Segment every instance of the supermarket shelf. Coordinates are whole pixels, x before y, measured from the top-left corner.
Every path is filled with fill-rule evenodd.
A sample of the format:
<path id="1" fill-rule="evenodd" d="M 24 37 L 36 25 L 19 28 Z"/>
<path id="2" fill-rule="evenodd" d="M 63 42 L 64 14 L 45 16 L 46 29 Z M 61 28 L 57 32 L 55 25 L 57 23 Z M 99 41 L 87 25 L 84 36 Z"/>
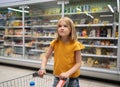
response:
<path id="1" fill-rule="evenodd" d="M 98 48 L 96 47 L 101 48 L 117 48 L 117 46 L 112 46 L 100 45 L 83 45 L 86 47 L 94 47 Z"/>
<path id="2" fill-rule="evenodd" d="M 29 50 L 35 52 L 39 52 L 42 53 L 40 52 L 44 53 L 45 51 L 44 50 L 34 49 Z"/>
<path id="3" fill-rule="evenodd" d="M 113 24 L 79 24 L 81 25 L 76 25 L 76 27 L 93 27 L 106 26 L 113 26 Z"/>
<path id="4" fill-rule="evenodd" d="M 89 39 L 102 40 L 117 40 L 119 38 L 109 37 L 78 37 L 78 39 Z"/>
<path id="5" fill-rule="evenodd" d="M 112 56 L 106 55 L 102 55 L 90 54 L 84 54 L 86 53 L 82 54 L 82 56 L 91 57 L 95 57 L 108 58 L 113 58 L 117 59 L 117 56 Z"/>
<path id="6" fill-rule="evenodd" d="M 54 29 L 58 26 L 54 25 L 35 25 L 31 27 L 34 28 L 50 28 Z"/>

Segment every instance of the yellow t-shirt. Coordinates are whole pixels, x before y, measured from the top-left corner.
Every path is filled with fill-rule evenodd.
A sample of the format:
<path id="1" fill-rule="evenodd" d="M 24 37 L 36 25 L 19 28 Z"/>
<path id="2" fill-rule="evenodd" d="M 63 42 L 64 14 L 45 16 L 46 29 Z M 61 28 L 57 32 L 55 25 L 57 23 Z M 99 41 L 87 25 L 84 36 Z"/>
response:
<path id="1" fill-rule="evenodd" d="M 50 44 L 53 48 L 54 52 L 54 69 L 53 73 L 54 75 L 58 75 L 62 73 L 62 72 L 66 72 L 67 71 L 74 66 L 75 62 L 75 58 L 74 55 L 75 57 L 74 53 L 75 51 L 80 50 L 84 48 L 83 44 L 77 41 L 73 42 L 65 43 L 60 40 L 56 41 L 57 40 L 53 40 Z M 73 74 L 69 77 L 78 77 L 80 74 L 80 69 L 78 70 Z"/>

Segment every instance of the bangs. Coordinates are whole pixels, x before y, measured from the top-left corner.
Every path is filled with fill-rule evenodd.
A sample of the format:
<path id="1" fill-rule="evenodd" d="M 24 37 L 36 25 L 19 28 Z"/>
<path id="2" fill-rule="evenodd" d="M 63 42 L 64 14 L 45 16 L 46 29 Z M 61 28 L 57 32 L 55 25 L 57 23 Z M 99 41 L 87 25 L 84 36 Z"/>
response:
<path id="1" fill-rule="evenodd" d="M 70 27 L 71 23 L 68 19 L 64 18 L 62 18 L 58 21 L 57 26 L 57 27 L 63 24 L 61 23 L 64 22 L 65 22 L 66 26 L 71 30 L 71 25 Z"/>

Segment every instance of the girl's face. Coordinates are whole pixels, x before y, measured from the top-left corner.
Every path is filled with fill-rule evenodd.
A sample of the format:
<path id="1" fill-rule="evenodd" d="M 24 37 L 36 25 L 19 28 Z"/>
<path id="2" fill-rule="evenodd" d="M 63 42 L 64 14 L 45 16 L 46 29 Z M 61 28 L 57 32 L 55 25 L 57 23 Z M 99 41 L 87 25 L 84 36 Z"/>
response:
<path id="1" fill-rule="evenodd" d="M 70 33 L 70 29 L 69 29 L 67 24 L 63 21 L 62 20 L 58 26 L 58 35 L 60 35 L 62 37 L 68 37 Z"/>

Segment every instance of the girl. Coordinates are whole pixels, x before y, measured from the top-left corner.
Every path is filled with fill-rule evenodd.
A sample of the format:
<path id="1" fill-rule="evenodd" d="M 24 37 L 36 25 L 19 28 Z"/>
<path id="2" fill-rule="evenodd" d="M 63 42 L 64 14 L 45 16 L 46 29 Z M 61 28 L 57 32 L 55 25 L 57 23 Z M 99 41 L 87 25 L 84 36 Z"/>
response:
<path id="1" fill-rule="evenodd" d="M 46 68 L 47 61 L 49 57 L 52 53 L 54 50 L 54 68 L 53 73 L 55 77 L 54 80 L 53 87 L 57 87 L 56 86 L 60 79 L 69 78 L 69 84 L 68 82 L 67 87 L 80 87 L 79 84 L 79 80 L 78 78 L 80 74 L 81 58 L 81 49 L 85 48 L 84 47 L 81 43 L 77 41 L 77 37 L 73 21 L 69 18 L 67 17 L 63 17 L 58 21 L 57 25 L 58 29 L 57 30 L 57 38 L 51 42 L 47 52 L 45 58 L 43 58 L 42 62 L 41 67 L 38 71 L 38 75 L 39 73 L 40 77 L 44 77 L 43 76 L 46 72 L 45 68 Z"/>

